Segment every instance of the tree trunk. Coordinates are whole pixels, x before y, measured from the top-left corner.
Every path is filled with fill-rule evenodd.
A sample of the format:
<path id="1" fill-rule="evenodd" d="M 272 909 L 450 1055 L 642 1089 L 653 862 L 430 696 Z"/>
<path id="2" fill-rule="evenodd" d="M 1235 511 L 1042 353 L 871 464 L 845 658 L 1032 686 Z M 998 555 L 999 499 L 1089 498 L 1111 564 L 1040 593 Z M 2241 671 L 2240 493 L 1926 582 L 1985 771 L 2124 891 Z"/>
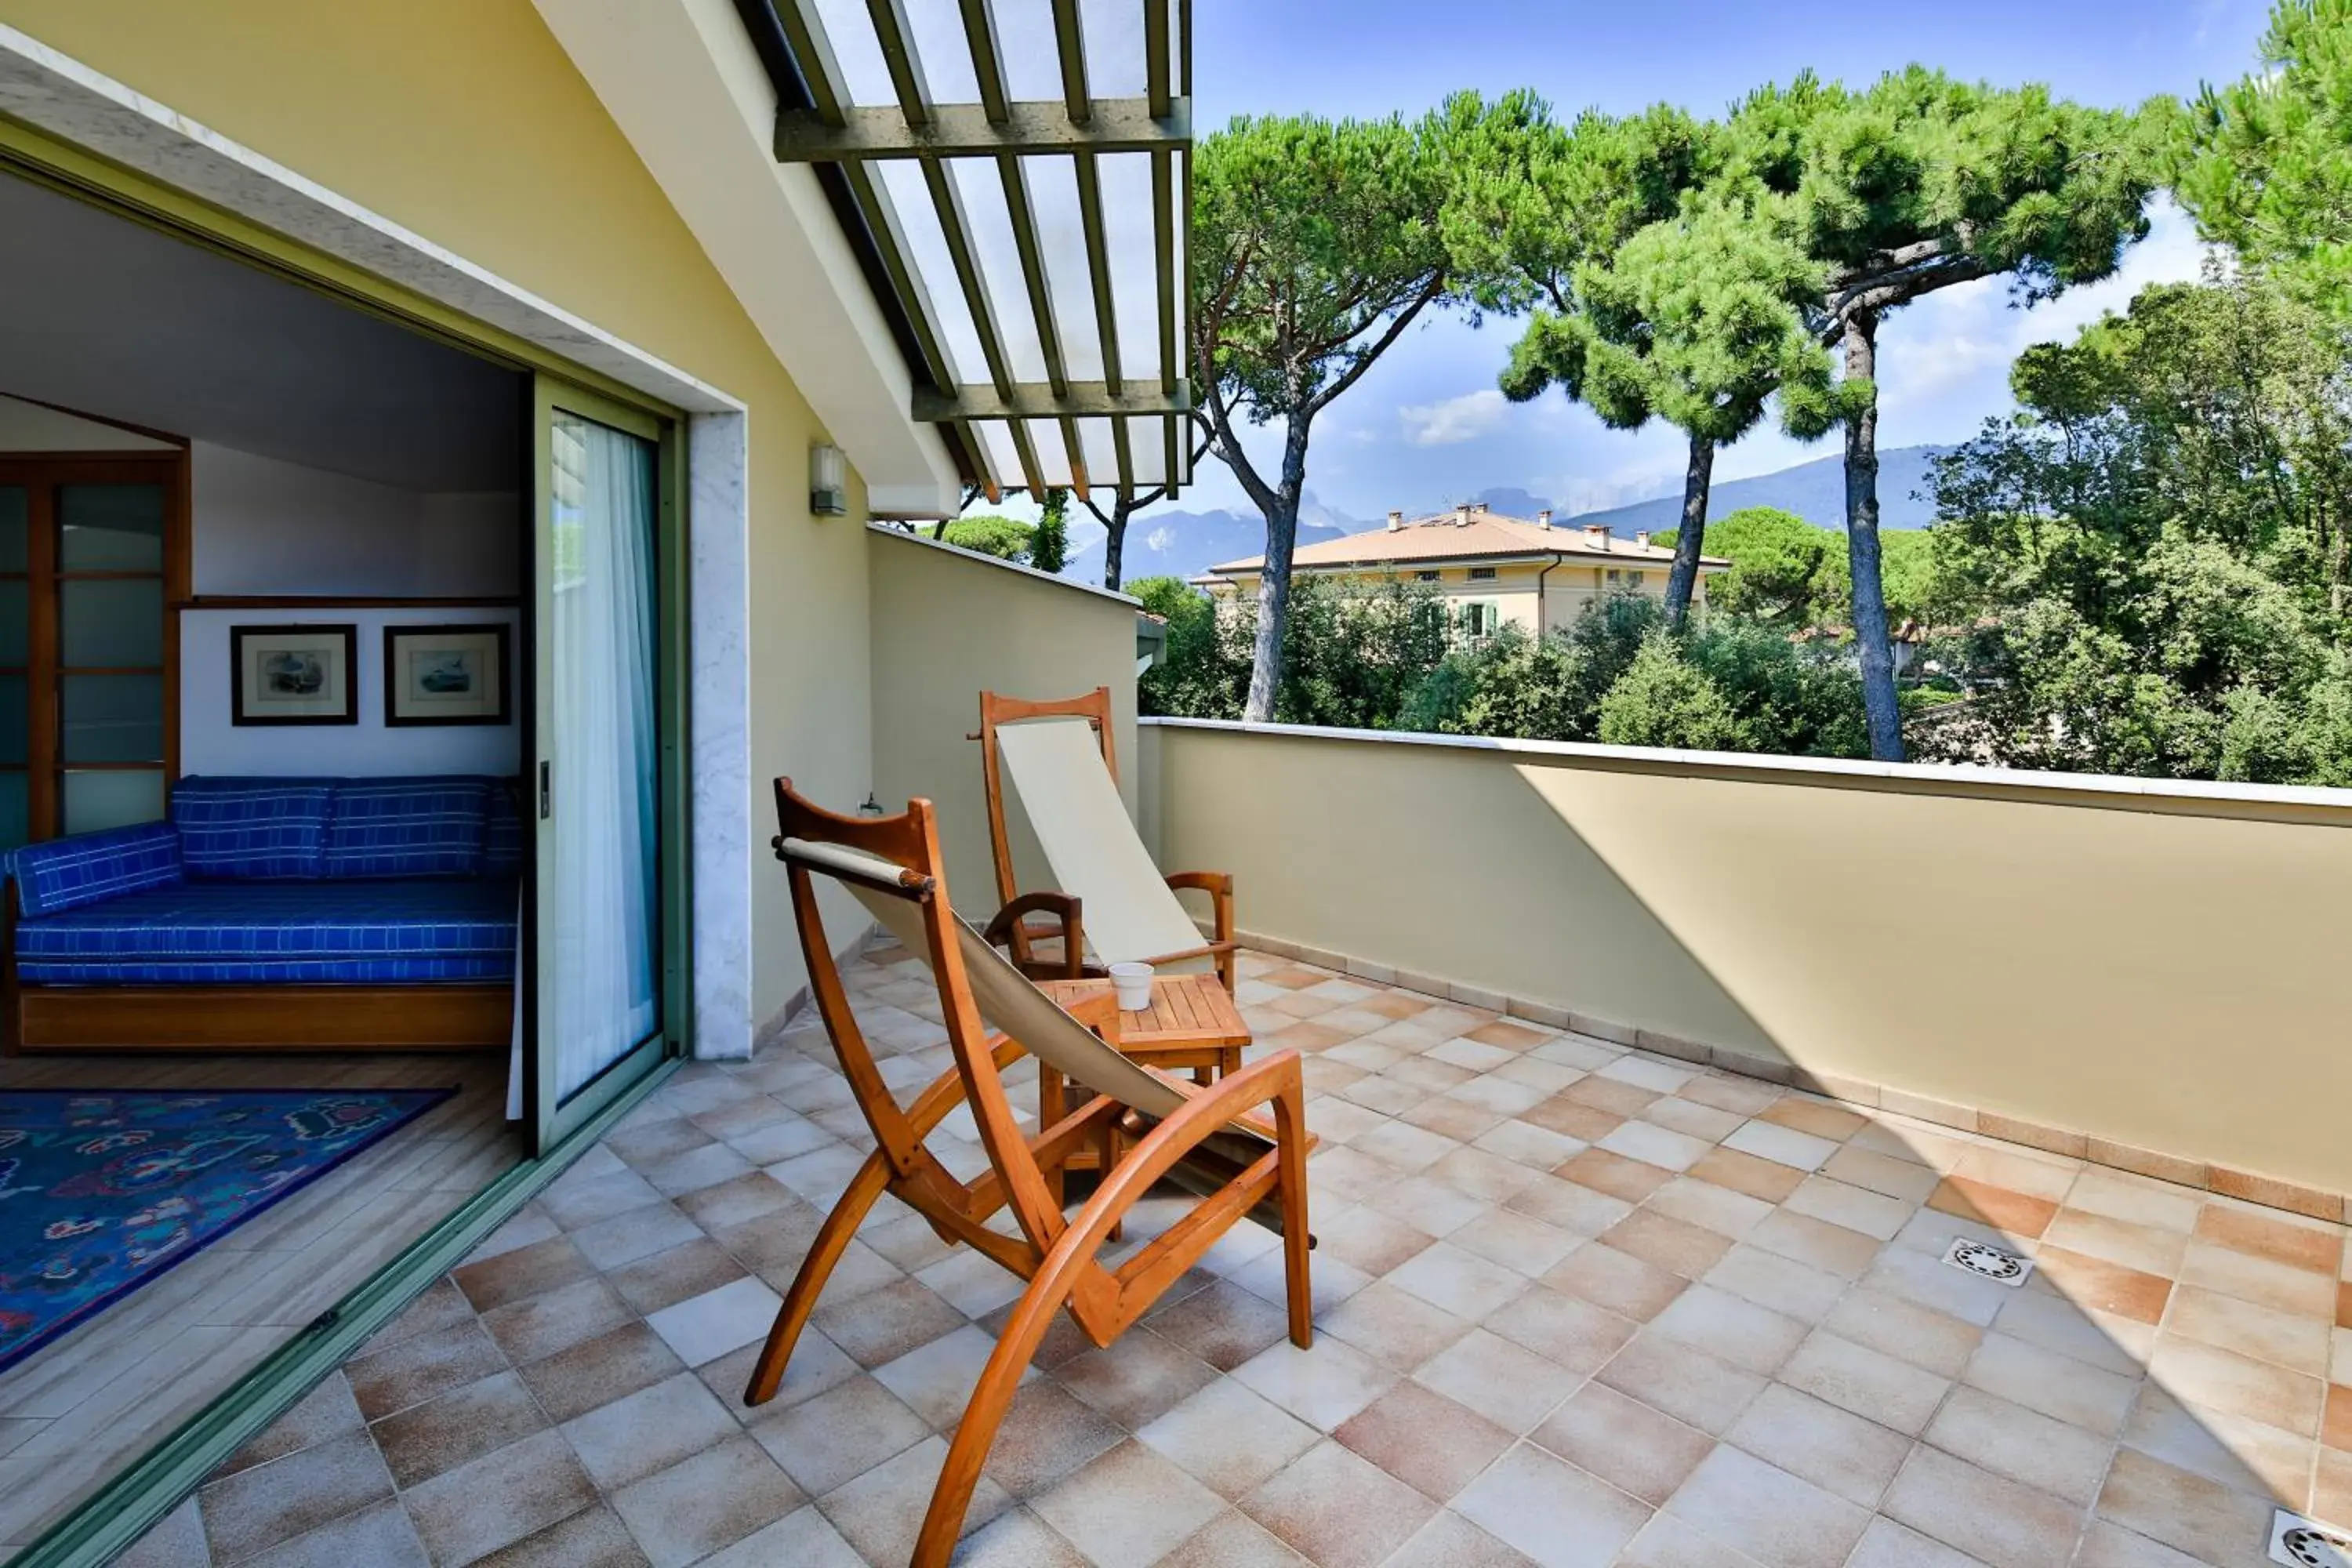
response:
<path id="1" fill-rule="evenodd" d="M 1132 494 L 1122 488 L 1116 496 L 1111 515 L 1107 521 L 1105 587 L 1117 592 L 1121 589 L 1124 539 L 1132 509 Z"/>
<path id="2" fill-rule="evenodd" d="M 1665 614 L 1669 626 L 1678 630 L 1684 626 L 1697 581 L 1707 512 L 1715 442 L 1694 432 L 1689 437 L 1689 450 L 1681 520 L 1674 561 L 1668 576 L 1665 593 Z"/>
<path id="3" fill-rule="evenodd" d="M 1266 544 L 1259 587 L 1253 668 L 1243 718 L 1251 722 L 1273 722 L 1275 703 L 1282 672 L 1284 642 L 1290 595 L 1292 562 L 1307 441 L 1307 416 L 1295 412 L 1287 421 L 1279 486 L 1265 510 Z"/>
<path id="4" fill-rule="evenodd" d="M 1901 762 L 1905 754 L 1881 571 L 1875 431 L 1877 406 L 1874 382 L 1875 314 L 1858 310 L 1848 320 L 1843 333 L 1844 375 L 1847 384 L 1872 384 L 1870 397 L 1847 421 L 1844 470 L 1853 631 L 1858 653 L 1867 729 L 1874 760 Z"/>

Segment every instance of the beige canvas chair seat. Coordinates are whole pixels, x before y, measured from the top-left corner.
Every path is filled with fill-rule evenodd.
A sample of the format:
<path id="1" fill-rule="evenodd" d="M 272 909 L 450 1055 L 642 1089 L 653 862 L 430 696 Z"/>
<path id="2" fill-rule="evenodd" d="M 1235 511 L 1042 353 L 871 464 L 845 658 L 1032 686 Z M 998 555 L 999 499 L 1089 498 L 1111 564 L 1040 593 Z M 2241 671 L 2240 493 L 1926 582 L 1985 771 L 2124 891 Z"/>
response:
<path id="1" fill-rule="evenodd" d="M 782 1304 L 744 1394 L 754 1406 L 772 1398 L 825 1283 L 876 1203 L 887 1192 L 911 1206 L 944 1242 L 966 1244 L 1025 1280 L 954 1433 L 912 1557 L 913 1568 L 946 1568 L 988 1452 L 1022 1376 L 1056 1313 L 1066 1310 L 1091 1343 L 1108 1348 L 1236 1224 L 1253 1217 L 1282 1233 L 1290 1339 L 1303 1349 L 1311 1343 L 1303 1076 L 1297 1052 L 1280 1052 L 1204 1088 L 1181 1083 L 1130 1062 L 1115 1047 L 1120 1016 L 1108 987 L 1066 1010 L 1053 1003 L 950 908 L 931 806 L 919 798 L 898 817 L 870 819 L 824 812 L 777 781 L 778 856 L 786 867 L 812 991 L 839 1063 L 877 1144 L 818 1232 Z M 885 1081 L 851 1007 L 815 892 L 817 877 L 836 882 L 931 968 L 954 1066 L 903 1107 Z M 1091 1091 L 1084 1103 L 1028 1133 L 1014 1115 L 1002 1075 L 1025 1053 Z M 1202 1197 L 1172 1224 L 1112 1264 L 1102 1256 L 1129 1209 L 1164 1179 Z M 959 1107 L 969 1107 L 989 1167 L 971 1181 L 959 1180 L 925 1141 Z M 1097 1154 L 1102 1179 L 1076 1214 L 1065 1214 L 1049 1182 L 1081 1150 Z M 1011 1213 L 1012 1231 L 987 1223 L 1000 1209 Z"/>
<path id="2" fill-rule="evenodd" d="M 1035 959 L 1022 921 L 1041 911 L 1059 918 L 1064 929 L 1060 972 L 1079 974 L 1117 962 L 1143 962 L 1170 973 L 1216 968 L 1229 993 L 1234 984 L 1231 877 L 1219 873 L 1161 874 L 1143 845 L 1118 790 L 1108 687 L 1086 697 L 1038 703 L 982 692 L 981 739 L 999 889 L 1007 908 L 987 934 L 1012 946 L 1016 962 L 1031 973 L 1052 973 L 1056 966 Z M 1003 807 L 1008 782 L 1037 840 L 1058 891 L 1019 893 Z M 1177 894 L 1181 889 L 1210 893 L 1215 935 L 1206 939 Z"/>

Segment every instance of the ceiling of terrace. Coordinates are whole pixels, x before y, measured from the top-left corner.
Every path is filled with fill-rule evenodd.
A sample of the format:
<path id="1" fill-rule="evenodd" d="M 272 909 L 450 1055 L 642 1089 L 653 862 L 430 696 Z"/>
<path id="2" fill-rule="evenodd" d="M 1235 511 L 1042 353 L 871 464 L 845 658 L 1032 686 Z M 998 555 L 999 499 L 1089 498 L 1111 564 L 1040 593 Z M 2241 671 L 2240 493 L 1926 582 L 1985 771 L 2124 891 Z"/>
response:
<path id="1" fill-rule="evenodd" d="M 913 417 L 940 426 L 968 480 L 994 494 L 1007 488 L 1149 488 L 1189 480 L 1186 261 L 1191 153 L 1190 0 L 737 0 L 778 94 L 777 159 L 814 164 L 914 373 Z"/>

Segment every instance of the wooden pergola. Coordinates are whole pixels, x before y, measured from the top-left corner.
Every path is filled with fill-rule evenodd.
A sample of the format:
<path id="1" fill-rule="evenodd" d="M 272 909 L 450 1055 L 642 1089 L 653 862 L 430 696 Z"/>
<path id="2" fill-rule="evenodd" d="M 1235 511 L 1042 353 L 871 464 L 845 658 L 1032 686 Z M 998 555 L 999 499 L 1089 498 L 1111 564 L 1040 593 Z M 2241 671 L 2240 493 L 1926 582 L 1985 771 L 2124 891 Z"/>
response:
<path id="1" fill-rule="evenodd" d="M 914 381 L 910 416 L 940 426 L 966 480 L 994 498 L 1009 488 L 1175 489 L 1190 479 L 1184 346 L 1191 340 L 1187 260 L 1191 143 L 1191 0 L 735 0 L 779 97 L 774 148 L 779 162 L 813 164 L 898 339 Z"/>

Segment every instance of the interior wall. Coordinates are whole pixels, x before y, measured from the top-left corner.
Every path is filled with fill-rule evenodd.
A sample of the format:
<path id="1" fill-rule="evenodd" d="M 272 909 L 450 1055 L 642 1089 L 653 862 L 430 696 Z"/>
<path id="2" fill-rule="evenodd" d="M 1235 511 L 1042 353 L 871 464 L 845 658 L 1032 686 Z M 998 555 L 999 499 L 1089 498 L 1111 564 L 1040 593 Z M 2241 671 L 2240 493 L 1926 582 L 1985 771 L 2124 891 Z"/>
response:
<path id="1" fill-rule="evenodd" d="M 194 517 L 192 584 L 197 596 L 268 595 L 484 597 L 514 595 L 520 591 L 522 503 L 516 492 L 423 494 L 197 440 L 191 454 Z"/>
<path id="2" fill-rule="evenodd" d="M 1885 1089 L 2179 1158 L 2352 1194 L 2352 1148 L 2339 1133 L 2352 1075 L 2344 1043 L 2352 984 L 2340 954 L 2352 869 L 2352 807 L 2309 790 L 2273 806 L 2188 785 L 2157 798 L 2136 780 L 2104 790 L 1790 761 L 1776 766 L 1674 755 L 1642 761 L 1581 748 L 1262 731 L 1156 723 L 1161 863 L 1233 870 L 1243 929 Z"/>
<path id="3" fill-rule="evenodd" d="M 383 721 L 383 629 L 386 626 L 506 623 L 509 627 L 510 666 L 521 658 L 520 612 L 514 609 L 434 607 L 402 609 L 248 609 L 186 611 L 182 617 L 180 768 L 183 773 L 372 777 L 446 773 L 514 774 L 520 769 L 520 724 L 387 727 Z M 231 627 L 320 622 L 356 625 L 353 688 L 359 721 L 353 725 L 234 726 Z M 507 670 L 510 711 L 520 717 L 515 668 Z"/>
<path id="4" fill-rule="evenodd" d="M 174 444 L 9 396 L 0 395 L 0 452 L 159 452 L 171 450 Z"/>

